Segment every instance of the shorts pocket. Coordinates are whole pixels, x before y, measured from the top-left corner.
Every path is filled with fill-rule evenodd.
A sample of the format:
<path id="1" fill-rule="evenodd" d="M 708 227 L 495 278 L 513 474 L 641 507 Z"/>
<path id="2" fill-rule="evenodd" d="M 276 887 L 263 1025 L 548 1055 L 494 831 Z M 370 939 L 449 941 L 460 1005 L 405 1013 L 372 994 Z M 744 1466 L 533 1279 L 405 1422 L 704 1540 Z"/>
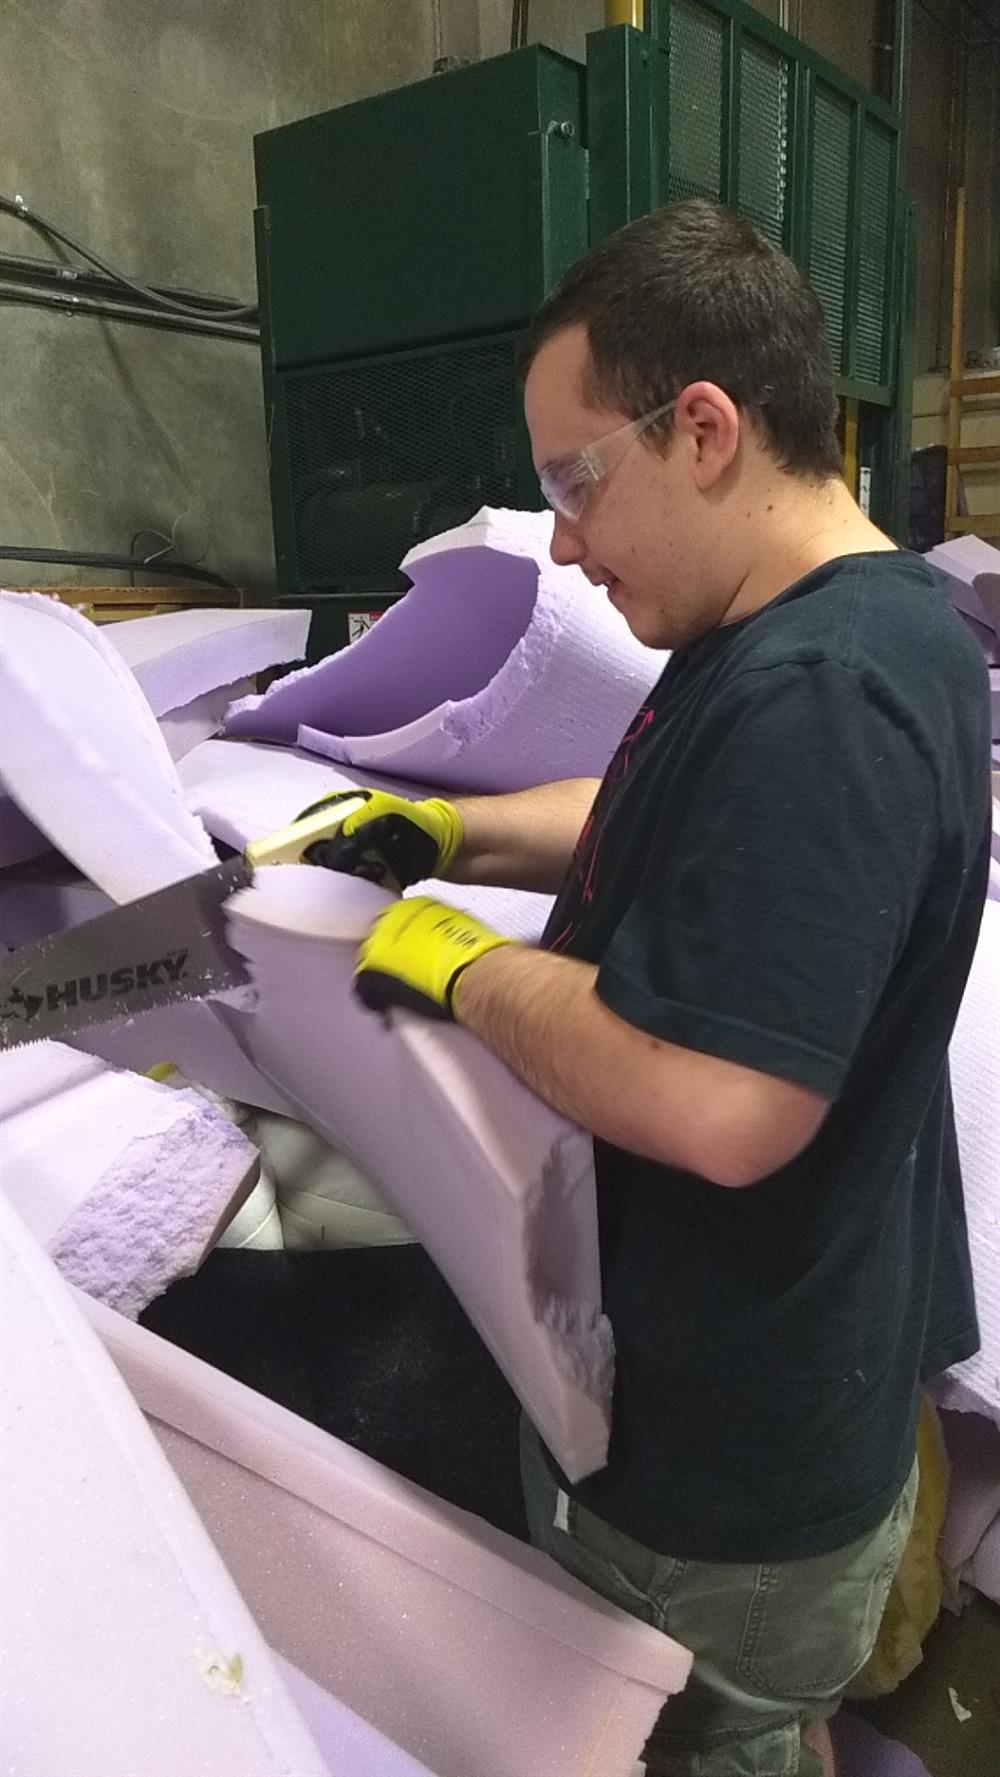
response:
<path id="1" fill-rule="evenodd" d="M 565 1544 L 575 1552 L 578 1561 L 594 1576 L 590 1583 L 625 1610 L 653 1623 L 664 1576 L 662 1569 L 683 1567 L 683 1563 L 674 1563 L 639 1545 L 571 1498 L 567 1502 L 567 1511 Z"/>
<path id="2" fill-rule="evenodd" d="M 739 1677 L 765 1696 L 798 1701 L 829 1699 L 844 1689 L 872 1652 L 912 1518 L 916 1479 L 912 1477 L 891 1515 L 871 1535 L 833 1554 L 760 1567 L 748 1611 L 738 1662 Z"/>

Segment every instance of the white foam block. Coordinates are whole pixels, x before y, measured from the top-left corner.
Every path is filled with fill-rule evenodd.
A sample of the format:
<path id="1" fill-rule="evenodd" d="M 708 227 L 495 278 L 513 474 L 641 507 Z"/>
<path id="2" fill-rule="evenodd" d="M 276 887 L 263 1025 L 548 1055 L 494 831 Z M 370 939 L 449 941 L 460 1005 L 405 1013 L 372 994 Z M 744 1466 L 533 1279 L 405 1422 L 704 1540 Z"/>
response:
<path id="1" fill-rule="evenodd" d="M 171 1088 L 114 1068 L 58 1043 L 44 1042 L 5 1052 L 0 1059 L 0 1174 L 6 1194 L 70 1281 L 129 1315 L 135 1315 L 176 1278 L 194 1271 L 253 1185 L 258 1169 L 258 1151 L 227 1118 L 192 1090 Z"/>
<path id="2" fill-rule="evenodd" d="M 308 1732 L 253 1618 L 117 1371 L 65 1285 L 7 1202 L 0 1200 L 0 1280 L 2 1284 L 3 1582 L 0 1588 L 4 1673 L 0 1728 L 8 1777 L 197 1777 L 330 1777 L 337 1764 L 328 1765 Z"/>

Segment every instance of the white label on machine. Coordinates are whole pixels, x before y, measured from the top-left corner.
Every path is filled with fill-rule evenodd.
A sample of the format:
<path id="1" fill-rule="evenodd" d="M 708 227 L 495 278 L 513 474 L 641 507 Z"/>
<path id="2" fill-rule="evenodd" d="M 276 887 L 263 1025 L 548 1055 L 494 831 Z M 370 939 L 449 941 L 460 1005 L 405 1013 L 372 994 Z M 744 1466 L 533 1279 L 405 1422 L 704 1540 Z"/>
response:
<path id="1" fill-rule="evenodd" d="M 354 642 L 362 635 L 372 628 L 377 620 L 383 613 L 379 611 L 348 611 L 347 616 L 348 643 Z"/>
<path id="2" fill-rule="evenodd" d="M 871 466 L 861 465 L 858 472 L 858 502 L 861 510 L 866 517 L 870 517 L 871 499 Z"/>

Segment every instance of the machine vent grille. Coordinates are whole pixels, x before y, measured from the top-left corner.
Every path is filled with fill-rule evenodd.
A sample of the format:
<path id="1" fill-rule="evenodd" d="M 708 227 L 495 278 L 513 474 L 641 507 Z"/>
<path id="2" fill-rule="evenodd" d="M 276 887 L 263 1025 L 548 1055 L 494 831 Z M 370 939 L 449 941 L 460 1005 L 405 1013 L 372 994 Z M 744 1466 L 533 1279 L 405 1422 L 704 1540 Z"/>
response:
<path id="1" fill-rule="evenodd" d="M 668 192 L 670 201 L 702 196 L 719 198 L 722 193 L 722 146 L 721 131 L 724 22 L 721 16 L 687 0 L 676 0 L 670 9 L 669 46 L 669 101 L 670 169 Z"/>
<path id="2" fill-rule="evenodd" d="M 811 231 L 808 274 L 823 306 L 835 370 L 844 371 L 845 284 L 847 268 L 851 108 L 849 102 L 831 89 L 817 83 L 813 116 L 812 187 Z"/>
<path id="3" fill-rule="evenodd" d="M 769 241 L 782 248 L 786 243 L 786 219 L 789 149 L 789 68 L 787 60 L 751 37 L 743 37 L 741 54 L 741 104 L 738 165 L 738 207 Z"/>
<path id="4" fill-rule="evenodd" d="M 858 222 L 860 234 L 859 255 L 856 367 L 857 375 L 880 384 L 885 378 L 887 285 L 892 203 L 894 137 L 870 118 L 866 122 L 863 134 Z"/>
<path id="5" fill-rule="evenodd" d="M 284 375 L 282 383 L 297 585 L 301 591 L 328 589 L 356 580 L 384 577 L 389 585 L 403 555 L 414 544 L 471 516 L 482 505 L 504 506 L 537 503 L 523 486 L 523 455 L 518 446 L 519 398 L 515 338 L 507 336 L 489 341 L 345 363 Z"/>

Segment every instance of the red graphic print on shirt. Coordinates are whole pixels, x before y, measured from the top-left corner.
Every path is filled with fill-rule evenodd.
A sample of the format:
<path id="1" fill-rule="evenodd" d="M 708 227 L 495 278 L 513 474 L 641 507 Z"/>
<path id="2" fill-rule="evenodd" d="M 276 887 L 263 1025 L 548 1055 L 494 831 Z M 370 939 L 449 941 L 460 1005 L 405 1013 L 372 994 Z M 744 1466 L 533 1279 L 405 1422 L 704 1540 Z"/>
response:
<path id="1" fill-rule="evenodd" d="M 639 712 L 620 744 L 612 759 L 577 844 L 566 882 L 559 898 L 559 910 L 565 915 L 555 936 L 543 940 L 544 947 L 554 952 L 566 950 L 575 937 L 584 914 L 593 902 L 601 856 L 601 848 L 611 804 L 631 770 L 635 746 L 654 723 L 656 711 L 645 705 Z"/>

